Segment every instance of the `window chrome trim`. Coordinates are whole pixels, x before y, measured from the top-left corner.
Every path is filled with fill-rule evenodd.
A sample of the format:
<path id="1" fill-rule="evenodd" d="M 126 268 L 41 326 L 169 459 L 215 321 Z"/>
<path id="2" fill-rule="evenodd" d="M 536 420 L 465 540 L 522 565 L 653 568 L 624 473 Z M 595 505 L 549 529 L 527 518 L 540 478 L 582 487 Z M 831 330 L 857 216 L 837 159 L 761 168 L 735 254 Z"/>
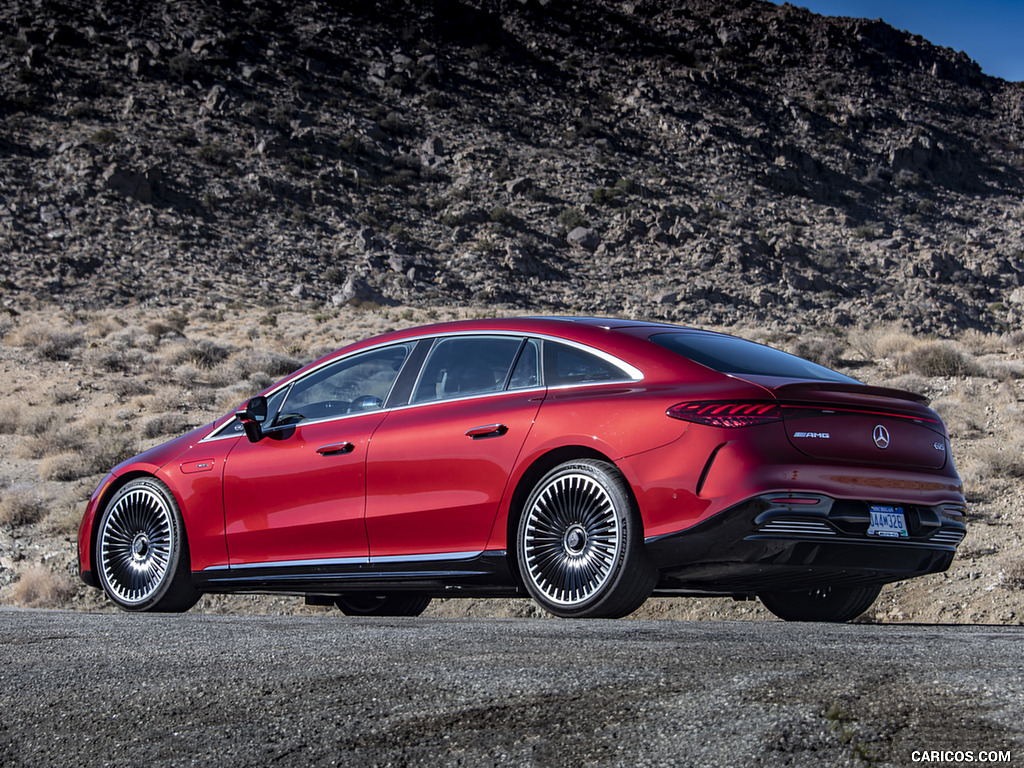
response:
<path id="1" fill-rule="evenodd" d="M 287 427 L 295 427 L 341 420 L 370 413 L 386 412 L 511 394 L 525 394 L 533 392 L 574 388 L 637 383 L 644 379 L 644 373 L 634 366 L 608 353 L 582 343 L 551 335 L 507 330 L 479 330 L 474 331 L 436 332 L 399 340 L 393 340 L 357 350 L 348 355 L 331 359 L 305 372 L 303 377 L 311 375 L 327 366 L 340 362 L 355 355 L 401 344 L 415 345 L 421 341 L 464 336 L 505 336 L 528 340 L 533 339 L 566 345 L 595 356 L 620 369 L 626 374 L 627 378 L 564 384 L 517 389 L 504 389 L 493 392 L 480 393 L 454 398 L 432 400 L 369 411 L 300 422 Z M 223 439 L 234 439 L 242 436 L 244 432 L 229 432 L 229 427 L 238 420 L 232 417 L 221 427 L 198 442 L 210 442 Z M 288 379 L 283 385 L 265 393 L 268 399 L 298 379 Z M 414 392 L 426 362 L 425 358 L 413 387 Z M 401 374 L 401 369 L 392 385 L 392 390 Z M 413 356 L 411 350 L 406 362 Z M 543 376 L 543 362 L 540 369 Z"/>

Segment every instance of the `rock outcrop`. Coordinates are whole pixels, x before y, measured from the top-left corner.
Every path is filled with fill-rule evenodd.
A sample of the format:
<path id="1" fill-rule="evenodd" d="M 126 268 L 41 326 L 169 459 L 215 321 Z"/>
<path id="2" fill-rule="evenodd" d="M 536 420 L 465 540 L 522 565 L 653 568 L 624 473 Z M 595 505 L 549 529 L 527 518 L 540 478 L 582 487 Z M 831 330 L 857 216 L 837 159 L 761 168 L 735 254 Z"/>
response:
<path id="1" fill-rule="evenodd" d="M 56 302 L 66 306 L 280 304 L 319 307 L 371 302 L 424 306 L 477 303 L 557 312 L 626 314 L 691 323 L 846 324 L 898 319 L 923 332 L 1019 327 L 1024 283 L 1024 85 L 987 77 L 968 57 L 875 21 L 820 17 L 789 5 L 718 0 L 544 2 L 540 0 L 349 3 L 322 2 L 152 3 L 18 0 L 0 8 L 0 255 L 3 304 L 12 308 Z"/>

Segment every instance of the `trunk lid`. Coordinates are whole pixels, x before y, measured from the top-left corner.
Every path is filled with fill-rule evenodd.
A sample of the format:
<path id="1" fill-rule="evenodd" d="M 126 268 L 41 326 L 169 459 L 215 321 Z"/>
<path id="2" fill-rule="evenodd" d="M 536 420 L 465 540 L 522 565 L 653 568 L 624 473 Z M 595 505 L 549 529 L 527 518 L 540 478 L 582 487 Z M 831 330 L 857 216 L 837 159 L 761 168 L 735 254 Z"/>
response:
<path id="1" fill-rule="evenodd" d="M 800 382 L 771 387 L 780 405 L 787 436 L 794 448 L 809 457 L 846 462 L 889 465 L 897 467 L 936 470 L 945 466 L 949 449 L 947 432 L 939 416 L 925 405 L 926 399 L 914 393 L 874 386 L 825 382 Z"/>

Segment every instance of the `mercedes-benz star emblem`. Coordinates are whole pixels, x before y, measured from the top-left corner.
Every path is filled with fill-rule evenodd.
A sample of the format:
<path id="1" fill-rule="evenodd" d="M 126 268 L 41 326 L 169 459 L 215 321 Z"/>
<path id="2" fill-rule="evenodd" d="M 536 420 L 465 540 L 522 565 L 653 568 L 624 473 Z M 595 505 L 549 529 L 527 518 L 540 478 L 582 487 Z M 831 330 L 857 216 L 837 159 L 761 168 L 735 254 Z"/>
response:
<path id="1" fill-rule="evenodd" d="M 890 443 L 890 436 L 888 431 L 883 425 L 876 425 L 873 431 L 873 438 L 876 445 L 879 449 L 886 449 Z"/>

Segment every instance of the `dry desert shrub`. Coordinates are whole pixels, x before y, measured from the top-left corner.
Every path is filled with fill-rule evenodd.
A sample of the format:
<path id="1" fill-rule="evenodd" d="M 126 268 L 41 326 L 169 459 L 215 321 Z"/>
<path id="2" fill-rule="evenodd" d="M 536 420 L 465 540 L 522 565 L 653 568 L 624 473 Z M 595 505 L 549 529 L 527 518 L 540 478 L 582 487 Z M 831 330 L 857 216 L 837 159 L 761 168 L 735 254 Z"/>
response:
<path id="1" fill-rule="evenodd" d="M 124 327 L 125 323 L 118 315 L 109 313 L 100 313 L 87 318 L 86 336 L 92 340 L 101 340 L 106 338 Z"/>
<path id="2" fill-rule="evenodd" d="M 37 490 L 29 488 L 14 488 L 4 493 L 0 501 L 0 525 L 18 526 L 23 525 L 30 525 L 41 519 L 47 512 L 48 502 Z"/>
<path id="3" fill-rule="evenodd" d="M 0 434 L 11 434 L 18 431 L 20 424 L 23 407 L 8 401 L 0 403 Z"/>
<path id="4" fill-rule="evenodd" d="M 18 433 L 27 436 L 40 436 L 46 434 L 58 420 L 58 413 L 52 409 L 30 408 L 22 410 L 20 415 Z"/>
<path id="5" fill-rule="evenodd" d="M 152 390 L 147 380 L 138 376 L 127 376 L 113 381 L 111 386 L 116 395 L 121 399 L 150 394 Z"/>
<path id="6" fill-rule="evenodd" d="M 80 331 L 69 329 L 61 329 L 42 324 L 38 324 L 19 329 L 11 335 L 15 337 L 15 343 L 22 347 L 34 349 L 42 359 L 54 361 L 61 361 L 70 359 L 77 349 L 85 343 L 85 338 Z"/>
<path id="7" fill-rule="evenodd" d="M 38 471 L 41 479 L 48 481 L 59 481 L 66 482 L 106 472 L 118 464 L 134 455 L 137 451 L 137 445 L 131 437 L 125 435 L 112 433 L 104 433 L 90 439 L 77 451 L 69 451 L 48 456 L 39 462 Z"/>
<path id="8" fill-rule="evenodd" d="M 49 456 L 40 461 L 38 471 L 40 478 L 45 481 L 72 481 L 92 474 L 92 464 L 87 457 L 79 453 L 61 453 L 56 455 Z"/>
<path id="9" fill-rule="evenodd" d="M 848 342 L 854 353 L 862 359 L 868 361 L 875 361 L 890 358 L 906 350 L 916 342 L 914 336 L 905 329 L 886 324 L 858 328 L 849 334 Z"/>
<path id="10" fill-rule="evenodd" d="M 87 351 L 84 356 L 85 367 L 107 372 L 135 373 L 142 370 L 154 360 L 151 354 L 142 349 L 134 348 L 122 348 L 98 347 Z"/>
<path id="11" fill-rule="evenodd" d="M 1003 439 L 993 439 L 985 441 L 974 449 L 974 464 L 971 468 L 973 474 L 980 480 L 991 477 L 1010 478 L 1024 478 L 1024 436 Z"/>
<path id="12" fill-rule="evenodd" d="M 907 391 L 926 396 L 928 395 L 931 388 L 927 379 L 917 374 L 904 374 L 878 383 L 883 386 Z"/>
<path id="13" fill-rule="evenodd" d="M 163 351 L 163 358 L 170 366 L 179 366 L 183 364 L 187 364 L 203 370 L 209 370 L 230 356 L 233 350 L 208 339 L 204 339 L 197 341 L 182 341 L 167 346 Z"/>
<path id="14" fill-rule="evenodd" d="M 72 535 L 76 534 L 83 516 L 84 503 L 74 502 L 58 504 L 43 520 L 42 525 L 50 534 L 65 535 Z"/>
<path id="15" fill-rule="evenodd" d="M 1005 586 L 1011 589 L 1018 590 L 1024 589 L 1024 560 L 1018 552 L 1014 554 L 1004 556 L 1000 564 L 1001 566 L 999 572 L 1000 582 Z"/>
<path id="16" fill-rule="evenodd" d="M 175 412 L 167 412 L 147 419 L 142 426 L 141 434 L 144 439 L 152 439 L 166 435 L 176 435 L 184 433 L 190 428 L 190 424 L 183 414 Z"/>
<path id="17" fill-rule="evenodd" d="M 273 380 L 280 379 L 296 370 L 303 365 L 299 360 L 291 356 L 264 349 L 253 348 L 240 350 L 231 355 L 228 361 L 233 367 L 237 381 L 247 379 L 256 374 L 265 374 Z"/>
<path id="18" fill-rule="evenodd" d="M 22 441 L 17 452 L 21 458 L 37 459 L 61 453 L 69 453 L 83 450 L 88 445 L 88 437 L 85 430 L 80 426 L 55 420 L 48 429 L 40 434 L 28 437 Z"/>
<path id="19" fill-rule="evenodd" d="M 1024 362 L 1017 360 L 1008 360 L 998 354 L 986 354 L 975 361 L 977 375 L 1005 381 L 1024 378 Z"/>
<path id="20" fill-rule="evenodd" d="M 897 370 L 903 373 L 915 373 L 929 377 L 960 377 L 973 375 L 978 371 L 973 357 L 953 341 L 921 341 L 896 355 Z"/>
<path id="21" fill-rule="evenodd" d="M 939 414 L 953 438 L 962 438 L 976 436 L 985 431 L 988 416 L 985 409 L 986 400 L 979 395 L 976 387 L 966 386 L 959 391 L 936 399 L 931 404 L 931 408 Z"/>
<path id="22" fill-rule="evenodd" d="M 35 565 L 23 571 L 18 581 L 14 584 L 7 597 L 7 603 L 32 608 L 55 608 L 65 603 L 73 592 L 73 590 L 66 577 L 56 574 L 43 565 Z"/>
<path id="23" fill-rule="evenodd" d="M 798 340 L 789 345 L 788 351 L 793 354 L 829 368 L 836 368 L 841 362 L 841 356 L 845 350 L 843 343 L 837 339 L 824 337 L 806 337 Z"/>
<path id="24" fill-rule="evenodd" d="M 104 340 L 105 344 L 108 348 L 121 350 L 138 349 L 152 353 L 158 346 L 159 338 L 135 326 L 127 326 L 121 330 L 114 333 Z"/>

